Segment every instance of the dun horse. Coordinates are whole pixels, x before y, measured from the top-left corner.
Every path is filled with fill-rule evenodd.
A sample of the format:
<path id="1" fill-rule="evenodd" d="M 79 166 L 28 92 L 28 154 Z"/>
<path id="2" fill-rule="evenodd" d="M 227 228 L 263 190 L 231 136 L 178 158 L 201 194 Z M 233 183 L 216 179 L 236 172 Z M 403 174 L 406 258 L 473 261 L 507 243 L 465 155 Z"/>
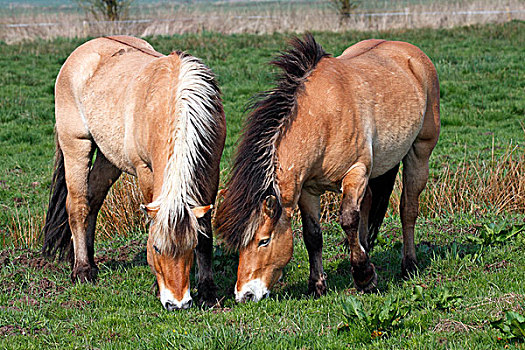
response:
<path id="1" fill-rule="evenodd" d="M 322 236 L 319 223 L 320 209 L 320 195 L 326 191 L 343 191 L 340 213 L 340 223 L 348 238 L 353 278 L 357 289 L 367 291 L 376 287 L 377 278 L 374 266 L 370 261 L 367 253 L 384 217 L 400 162 L 403 162 L 403 188 L 400 208 L 404 241 L 402 271 L 405 276 L 416 269 L 414 227 L 418 211 L 418 199 L 427 182 L 429 157 L 437 142 L 440 128 L 439 111 L 439 86 L 436 70 L 427 56 L 417 48 L 407 43 L 378 40 L 367 40 L 350 47 L 339 57 L 330 57 L 310 34 L 303 40 L 295 39 L 290 50 L 281 55 L 273 63 L 284 70 L 276 88 L 263 94 L 248 118 L 234 163 L 232 174 L 216 217 L 218 235 L 231 247 L 239 249 L 238 277 L 235 292 L 237 301 L 258 300 L 269 294 L 269 290 L 280 277 L 293 252 L 293 238 L 290 221 L 294 207 L 299 206 L 303 225 L 303 236 L 309 256 L 310 268 L 308 291 L 319 297 L 326 292 L 326 285 L 322 262 Z"/>
<path id="2" fill-rule="evenodd" d="M 219 177 L 219 163 L 225 140 L 225 120 L 219 90 L 212 72 L 198 59 L 182 52 L 174 52 L 167 56 L 158 53 L 147 42 L 133 37 L 118 36 L 94 39 L 77 48 L 68 58 L 58 74 L 55 89 L 56 137 L 56 160 L 48 211 L 44 230 L 45 238 L 43 253 L 53 258 L 58 251 L 62 258 L 68 256 L 72 259 L 71 249 L 75 250 L 71 277 L 73 281 L 94 281 L 98 271 L 94 259 L 94 240 L 97 215 L 109 189 L 123 171 L 136 176 L 146 203 L 144 208 L 151 221 L 147 247 L 147 260 L 156 277 L 163 306 L 169 310 L 191 307 L 192 301 L 190 294 L 189 275 L 195 247 L 199 272 L 198 291 L 203 302 L 214 303 L 216 289 L 212 274 L 212 237 L 210 208 L 215 199 Z"/>

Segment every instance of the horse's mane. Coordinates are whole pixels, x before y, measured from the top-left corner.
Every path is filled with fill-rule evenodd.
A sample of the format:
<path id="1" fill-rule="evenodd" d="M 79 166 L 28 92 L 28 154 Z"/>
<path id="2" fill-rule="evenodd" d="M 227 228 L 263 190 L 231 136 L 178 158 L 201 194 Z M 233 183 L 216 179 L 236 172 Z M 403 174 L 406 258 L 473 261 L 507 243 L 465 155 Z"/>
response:
<path id="1" fill-rule="evenodd" d="M 203 202 L 211 198 L 209 182 L 209 175 L 214 166 L 213 157 L 217 156 L 216 145 L 220 143 L 220 121 L 223 116 L 223 110 L 219 89 L 212 71 L 197 58 L 183 52 L 176 51 L 169 56 L 179 56 L 180 62 L 177 84 L 172 95 L 174 99 L 169 104 L 170 119 L 172 134 L 167 143 L 171 148 L 168 162 L 165 169 L 161 192 L 157 199 L 147 207 L 158 209 L 152 231 L 153 244 L 164 253 L 175 255 L 179 252 L 194 248 L 197 242 L 199 228 L 198 221 L 190 208 L 211 204 Z"/>
<path id="2" fill-rule="evenodd" d="M 231 177 L 227 184 L 227 189 L 224 195 L 224 199 L 218 210 L 216 217 L 217 234 L 230 248 L 238 249 L 247 245 L 252 239 L 261 221 L 261 207 L 264 199 L 269 195 L 274 195 L 278 200 L 278 214 L 282 211 L 279 190 L 275 180 L 276 145 L 286 126 L 296 112 L 297 95 L 301 91 L 308 76 L 322 58 L 328 55 L 316 41 L 311 34 L 306 34 L 303 40 L 296 37 L 290 43 L 292 47 L 280 55 L 270 63 L 282 69 L 282 73 L 277 79 L 277 87 L 260 94 L 251 107 L 252 111 L 246 121 L 243 134 L 236 154 Z"/>

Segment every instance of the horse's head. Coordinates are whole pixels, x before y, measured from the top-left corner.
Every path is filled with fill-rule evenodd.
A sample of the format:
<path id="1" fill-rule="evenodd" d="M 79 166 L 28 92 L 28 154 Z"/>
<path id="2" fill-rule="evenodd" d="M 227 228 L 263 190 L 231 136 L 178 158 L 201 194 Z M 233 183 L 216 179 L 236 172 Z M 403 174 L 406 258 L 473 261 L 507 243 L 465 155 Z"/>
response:
<path id="1" fill-rule="evenodd" d="M 263 201 L 258 223 L 255 227 L 253 236 L 239 251 L 238 277 L 235 289 L 236 301 L 240 302 L 251 301 L 258 301 L 269 295 L 269 291 L 276 282 L 280 279 L 283 269 L 290 260 L 293 253 L 293 235 L 290 222 L 290 213 L 283 209 L 275 196 L 270 195 Z"/>
<path id="2" fill-rule="evenodd" d="M 158 223 L 154 220 L 159 208 L 151 208 L 145 206 L 146 213 L 153 221 L 151 226 L 147 244 L 147 260 L 149 265 L 156 277 L 162 305 L 169 311 L 181 309 L 189 309 L 192 305 L 192 299 L 190 293 L 190 270 L 192 266 L 194 257 L 193 249 L 195 248 L 196 242 L 186 249 L 178 249 L 174 252 L 164 246 L 157 245 L 152 234 L 155 230 Z M 205 215 L 212 206 L 196 207 L 191 210 L 197 219 Z"/>

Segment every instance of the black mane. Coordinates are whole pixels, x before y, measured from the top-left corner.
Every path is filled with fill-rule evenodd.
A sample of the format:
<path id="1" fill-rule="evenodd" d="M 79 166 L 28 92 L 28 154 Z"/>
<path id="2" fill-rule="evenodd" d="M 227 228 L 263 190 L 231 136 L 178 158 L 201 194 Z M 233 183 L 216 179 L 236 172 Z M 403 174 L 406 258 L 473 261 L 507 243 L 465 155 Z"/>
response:
<path id="1" fill-rule="evenodd" d="M 282 69 L 282 73 L 277 79 L 277 85 L 274 89 L 261 93 L 251 107 L 252 111 L 246 121 L 243 134 L 236 155 L 231 177 L 227 184 L 227 190 L 224 196 L 224 200 L 218 209 L 216 217 L 217 235 L 223 239 L 230 248 L 238 249 L 243 246 L 247 241 L 252 239 L 253 233 L 249 228 L 250 223 L 258 218 L 263 200 L 269 195 L 275 195 L 279 203 L 277 210 L 281 210 L 279 190 L 275 182 L 276 143 L 286 125 L 295 113 L 298 93 L 303 89 L 305 80 L 323 57 L 329 56 L 315 40 L 311 34 L 306 34 L 302 40 L 296 37 L 290 42 L 291 48 L 279 55 L 270 63 Z"/>

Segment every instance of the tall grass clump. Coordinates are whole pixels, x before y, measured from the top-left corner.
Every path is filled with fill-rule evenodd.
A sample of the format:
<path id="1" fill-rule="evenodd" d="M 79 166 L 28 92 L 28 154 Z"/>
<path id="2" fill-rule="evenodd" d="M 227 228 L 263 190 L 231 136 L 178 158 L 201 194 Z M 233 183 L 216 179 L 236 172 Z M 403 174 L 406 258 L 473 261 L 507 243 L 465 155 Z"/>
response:
<path id="1" fill-rule="evenodd" d="M 146 219 L 140 211 L 140 204 L 143 203 L 143 197 L 138 185 L 136 178 L 125 174 L 114 184 L 107 197 L 99 213 L 97 229 L 97 236 L 109 239 L 118 236 L 125 236 L 134 230 L 146 231 L 147 227 Z"/>
<path id="2" fill-rule="evenodd" d="M 446 164 L 434 176 L 429 178 L 427 185 L 420 198 L 420 216 L 432 218 L 455 214 L 459 212 L 475 215 L 501 214 L 505 212 L 525 212 L 525 150 L 523 145 L 509 144 L 501 156 L 496 156 L 493 148 L 491 158 L 483 161 L 479 156 L 475 158 L 465 158 L 457 164 L 452 163 Z M 341 194 L 327 193 L 321 197 L 321 222 L 327 223 L 338 220 Z M 402 188 L 402 169 L 397 176 L 387 215 L 398 215 Z"/>
<path id="3" fill-rule="evenodd" d="M 40 243 L 41 234 L 44 224 L 44 218 L 41 214 L 33 212 L 28 205 L 25 210 L 20 208 L 16 208 L 12 210 L 12 215 L 9 220 L 5 229 L 6 234 L 2 235 L 3 240 L 2 245 L 5 246 L 9 243 L 17 247 L 32 248 L 38 247 Z"/>
<path id="4" fill-rule="evenodd" d="M 499 158 L 495 156 L 493 148 L 491 160 L 481 160 L 479 156 L 473 159 L 464 159 L 459 165 L 448 164 L 442 169 L 437 178 L 429 182 L 423 196 L 420 206 L 420 210 L 423 216 L 435 217 L 457 213 L 458 211 L 475 215 L 493 214 L 498 215 L 504 212 L 525 212 L 525 150 L 523 145 L 514 145 L 510 144 Z M 398 189 L 396 201 L 399 195 Z"/>

